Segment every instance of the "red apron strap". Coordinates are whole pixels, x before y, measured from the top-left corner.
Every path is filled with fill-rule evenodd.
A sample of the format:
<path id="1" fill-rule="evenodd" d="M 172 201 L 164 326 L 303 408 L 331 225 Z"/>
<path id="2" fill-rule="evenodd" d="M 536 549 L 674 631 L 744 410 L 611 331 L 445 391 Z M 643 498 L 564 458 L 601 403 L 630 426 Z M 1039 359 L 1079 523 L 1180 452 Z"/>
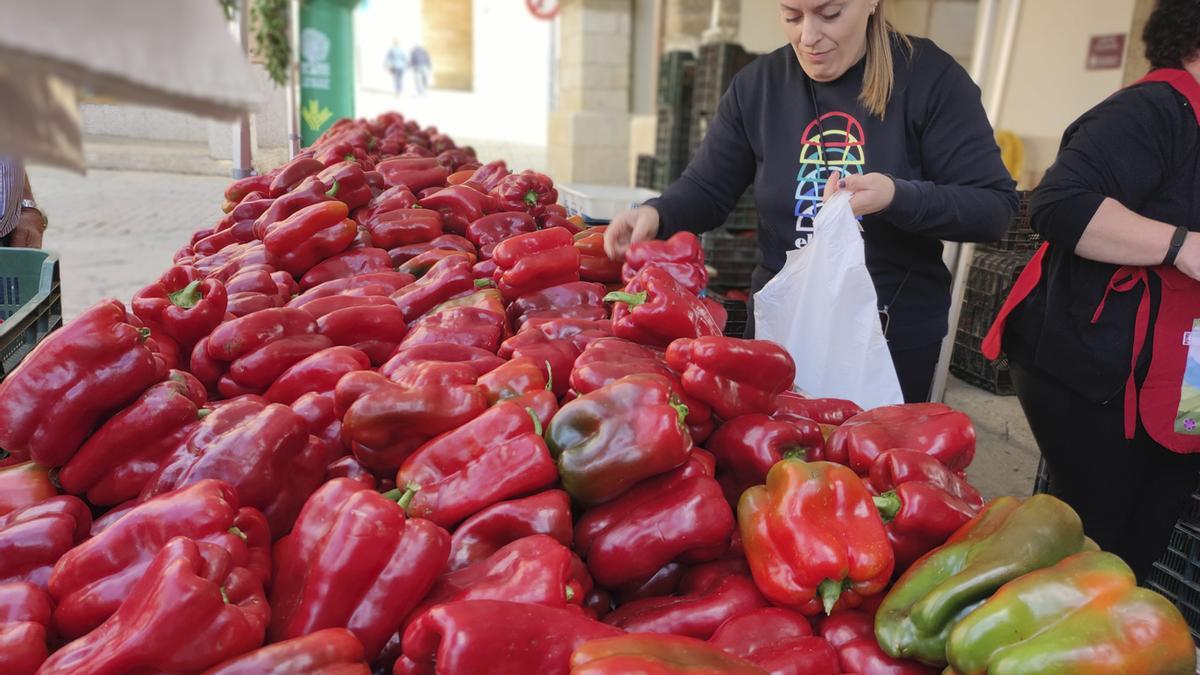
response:
<path id="1" fill-rule="evenodd" d="M 1092 319 L 1093 324 L 1099 321 L 1111 292 L 1129 292 L 1140 284 L 1142 288 L 1142 295 L 1138 308 L 1135 321 L 1130 370 L 1125 389 L 1125 409 L 1124 413 L 1125 439 L 1132 439 L 1135 435 L 1138 416 L 1138 393 L 1136 379 L 1136 370 L 1140 354 L 1144 348 L 1150 325 L 1151 299 L 1149 289 L 1147 269 L 1145 267 L 1123 266 L 1114 273 Z"/>
<path id="2" fill-rule="evenodd" d="M 1200 83 L 1190 72 L 1180 69 L 1164 69 L 1153 70 L 1133 85 L 1149 82 L 1162 82 L 1167 83 L 1188 99 L 1199 124 L 1200 122 Z"/>
<path id="3" fill-rule="evenodd" d="M 1043 276 L 1043 260 L 1049 244 L 1043 243 L 1019 276 L 982 343 L 981 350 L 984 356 L 990 360 L 996 360 L 1000 354 L 1002 337 L 1007 320 L 1013 310 L 1033 292 Z"/>

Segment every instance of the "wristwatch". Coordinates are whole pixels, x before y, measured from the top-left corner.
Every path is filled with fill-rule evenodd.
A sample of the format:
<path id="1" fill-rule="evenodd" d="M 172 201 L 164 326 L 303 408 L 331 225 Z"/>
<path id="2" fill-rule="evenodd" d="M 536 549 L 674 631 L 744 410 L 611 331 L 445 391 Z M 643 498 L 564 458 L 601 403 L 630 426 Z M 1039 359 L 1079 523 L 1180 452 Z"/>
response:
<path id="1" fill-rule="evenodd" d="M 31 210 L 36 211 L 42 220 L 42 229 L 44 230 L 48 228 L 48 219 L 45 214 L 33 199 L 27 198 L 23 198 L 20 203 L 21 210 Z"/>

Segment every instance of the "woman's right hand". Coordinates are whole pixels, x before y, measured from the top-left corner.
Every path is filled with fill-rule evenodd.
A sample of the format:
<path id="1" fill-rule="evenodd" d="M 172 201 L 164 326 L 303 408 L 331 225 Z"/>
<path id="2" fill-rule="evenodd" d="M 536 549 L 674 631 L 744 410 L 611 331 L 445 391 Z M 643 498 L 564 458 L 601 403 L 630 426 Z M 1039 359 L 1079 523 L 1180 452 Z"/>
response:
<path id="1" fill-rule="evenodd" d="M 604 244 L 606 254 L 611 259 L 617 261 L 623 260 L 627 250 L 632 243 L 654 239 L 659 231 L 660 223 L 660 217 L 658 212 L 654 207 L 642 205 L 620 214 L 610 222 L 605 233 Z"/>
<path id="2" fill-rule="evenodd" d="M 1174 265 L 1182 272 L 1194 280 L 1200 281 L 1200 233 L 1194 232 L 1189 232 L 1186 237 L 1177 257 Z"/>

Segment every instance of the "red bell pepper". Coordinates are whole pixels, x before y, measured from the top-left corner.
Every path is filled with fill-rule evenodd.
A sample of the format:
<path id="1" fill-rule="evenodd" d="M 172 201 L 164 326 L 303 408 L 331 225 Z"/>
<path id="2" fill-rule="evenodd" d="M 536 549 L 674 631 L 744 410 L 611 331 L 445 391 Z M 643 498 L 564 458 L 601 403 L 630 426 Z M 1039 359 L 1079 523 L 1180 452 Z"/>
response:
<path id="1" fill-rule="evenodd" d="M 571 675 L 620 675 L 626 673 L 643 673 L 649 675 L 731 674 L 740 675 L 763 675 L 767 672 L 749 661 L 737 658 L 703 641 L 684 636 L 638 635 L 628 635 L 591 641 L 577 648 L 571 658 Z"/>
<path id="2" fill-rule="evenodd" d="M 285 673 L 299 675 L 370 675 L 371 670 L 364 660 L 364 652 L 362 644 L 354 634 L 344 628 L 327 628 L 299 637 L 267 646 L 224 662 L 204 672 L 204 675 L 260 675 L 264 673 Z"/>
<path id="3" fill-rule="evenodd" d="M 117 611 L 135 583 L 143 576 L 155 556 L 172 538 L 182 536 L 195 541 L 216 544 L 227 551 L 234 566 L 250 569 L 263 583 L 270 580 L 270 535 L 266 520 L 260 512 L 251 508 L 240 508 L 236 491 L 229 484 L 214 480 L 206 480 L 136 505 L 90 539 L 69 551 L 59 559 L 49 580 L 48 589 L 56 604 L 54 619 L 56 631 L 68 639 L 79 637 L 96 628 Z"/>
<path id="4" fill-rule="evenodd" d="M 332 340 L 317 334 L 317 324 L 305 311 L 292 308 L 273 308 L 257 312 L 220 325 L 207 339 L 205 350 L 208 358 L 215 362 L 229 364 L 218 386 L 227 397 L 237 395 L 239 389 L 258 393 L 265 392 L 276 379 L 288 368 L 307 357 L 333 345 Z M 197 372 L 197 377 L 203 382 L 206 378 Z M 193 353 L 193 373 L 196 364 Z"/>
<path id="5" fill-rule="evenodd" d="M 420 278 L 428 274 L 433 267 L 444 259 L 454 257 L 465 259 L 470 264 L 474 264 L 475 258 L 474 254 L 446 248 L 434 248 L 418 255 L 397 266 L 399 271 L 411 274 L 415 277 Z"/>
<path id="6" fill-rule="evenodd" d="M 364 307 L 396 307 L 388 295 L 345 295 L 333 295 L 315 299 L 300 306 L 301 309 L 317 320 L 327 315 L 344 309 Z"/>
<path id="7" fill-rule="evenodd" d="M 718 328 L 724 334 L 728 320 L 728 312 L 723 304 L 715 300 L 709 296 L 702 297 L 702 302 L 708 310 Z"/>
<path id="8" fill-rule="evenodd" d="M 380 162 L 375 168 L 383 177 L 388 186 L 403 186 L 415 193 L 432 186 L 444 185 L 449 174 L 449 170 L 438 164 L 435 158 L 396 158 Z"/>
<path id="9" fill-rule="evenodd" d="M 474 279 L 471 273 L 471 264 L 462 256 L 454 256 L 439 261 L 423 276 L 415 282 L 399 289 L 391 295 L 392 299 L 403 312 L 406 321 L 412 321 L 442 302 L 454 296 L 474 289 Z"/>
<path id="10" fill-rule="evenodd" d="M 663 269 L 683 287 L 693 294 L 699 294 L 707 285 L 708 277 L 704 262 L 704 255 L 699 238 L 691 232 L 681 231 L 666 240 L 649 240 L 632 244 L 626 253 L 622 274 L 622 279 L 627 283 L 633 280 L 640 270 L 650 267 L 657 267 Z"/>
<path id="11" fill-rule="evenodd" d="M 542 210 L 538 214 L 537 222 L 542 229 L 559 228 L 564 229 L 574 236 L 586 230 L 582 222 L 582 218 L 577 216 L 568 218 L 565 213 L 565 208 L 557 204 L 542 207 Z M 563 210 L 562 214 L 550 211 L 553 210 Z"/>
<path id="12" fill-rule="evenodd" d="M 264 310 L 283 306 L 284 300 L 275 295 L 270 295 L 254 292 L 242 292 L 230 295 L 227 311 L 229 315 L 235 318 L 240 318 Z"/>
<path id="13" fill-rule="evenodd" d="M 681 466 L 691 454 L 692 444 L 684 423 L 687 410 L 672 396 L 670 380 L 656 375 L 633 375 L 581 397 L 565 405 L 552 420 L 546 433 L 547 445 L 557 461 L 564 489 L 577 501 L 585 505 L 596 505 L 616 498 L 642 480 Z"/>
<path id="14" fill-rule="evenodd" d="M 409 333 L 400 343 L 401 349 L 418 345 L 451 342 L 476 347 L 490 351 L 498 350 L 506 332 L 506 317 L 493 311 L 469 307 L 458 307 L 435 314 L 429 314 L 412 323 Z"/>
<path id="15" fill-rule="evenodd" d="M 349 452 L 349 447 L 344 442 L 341 436 L 342 418 L 337 414 L 334 391 L 305 393 L 290 404 L 294 412 L 306 421 L 310 434 L 319 438 L 334 447 L 338 452 L 343 454 Z"/>
<path id="16" fill-rule="evenodd" d="M 325 168 L 325 164 L 310 157 L 297 157 L 275 171 L 275 175 L 268 190 L 269 196 L 273 198 L 279 197 L 289 192 L 307 178 L 314 176 Z"/>
<path id="17" fill-rule="evenodd" d="M 226 213 L 243 200 L 245 196 L 253 192 L 267 193 L 274 178 L 274 175 L 253 175 L 233 181 L 225 190 L 224 195 L 225 201 L 229 208 L 222 208 Z"/>
<path id="18" fill-rule="evenodd" d="M 465 149 L 455 147 L 451 147 L 439 153 L 437 157 L 438 162 L 449 169 L 453 172 L 458 172 L 462 166 L 475 162 L 473 152 L 469 152 Z M 440 143 L 435 143 L 436 148 Z"/>
<path id="19" fill-rule="evenodd" d="M 355 209 L 368 203 L 373 196 L 367 183 L 366 176 L 362 166 L 353 161 L 343 161 L 327 166 L 324 170 L 317 174 L 317 179 L 333 191 L 333 196 L 338 200 L 346 204 L 349 209 Z"/>
<path id="20" fill-rule="evenodd" d="M 604 300 L 615 302 L 612 318 L 614 335 L 650 346 L 665 347 L 677 339 L 720 335 L 719 328 L 702 302 L 675 281 L 667 271 L 654 267 L 648 267 L 640 272 L 626 285 L 625 290 L 609 293 Z"/>
<path id="21" fill-rule="evenodd" d="M 851 401 L 840 399 L 819 399 L 807 398 L 793 392 L 785 391 L 775 397 L 770 414 L 775 415 L 786 414 L 810 419 L 824 425 L 839 426 L 849 419 L 863 412 L 862 408 Z"/>
<path id="22" fill-rule="evenodd" d="M 30 461 L 0 464 L 0 516 L 41 502 L 58 494 L 47 469 Z"/>
<path id="23" fill-rule="evenodd" d="M 788 352 L 775 343 L 763 340 L 748 340 L 719 336 L 710 336 L 696 339 L 682 339 L 672 342 L 666 353 L 667 365 L 681 374 L 680 380 L 684 389 L 689 395 L 710 405 L 718 416 L 726 420 L 743 415 L 768 412 L 776 395 L 792 386 L 795 376 L 795 365 Z"/>
<path id="24" fill-rule="evenodd" d="M 408 621 L 419 620 L 420 616 L 436 605 L 469 600 L 500 600 L 558 607 L 580 607 L 593 584 L 582 562 L 570 549 L 547 535 L 535 534 L 508 543 L 483 560 L 458 570 L 442 574 L 419 607 L 413 612 Z"/>
<path id="25" fill-rule="evenodd" d="M 318 299 L 338 295 L 389 295 L 414 282 L 415 278 L 411 275 L 398 272 L 373 272 L 326 282 L 307 290 L 288 303 L 288 307 L 299 308 Z"/>
<path id="26" fill-rule="evenodd" d="M 730 654 L 758 665 L 774 675 L 838 675 L 842 672 L 836 651 L 825 639 L 813 636 L 812 627 L 804 616 L 786 609 L 770 607 L 752 611 L 726 621 L 710 639 L 710 643 Z"/>
<path id="27" fill-rule="evenodd" d="M 490 404 L 524 395 L 529 393 L 548 389 L 549 370 L 545 364 L 538 364 L 528 358 L 516 358 L 481 376 L 477 383 L 483 391 Z"/>
<path id="28" fill-rule="evenodd" d="M 59 473 L 59 483 L 67 493 L 86 495 L 90 503 L 102 506 L 118 504 L 137 497 L 144 485 L 155 473 L 166 456 L 187 438 L 210 411 L 203 408 L 208 399 L 203 385 L 189 373 L 172 370 L 166 380 L 147 389 L 138 400 L 106 421 L 85 443 Z"/>
<path id="29" fill-rule="evenodd" d="M 554 204 L 557 200 L 558 194 L 550 177 L 530 170 L 526 170 L 503 177 L 490 192 L 497 202 L 497 210 L 535 212 L 539 207 Z"/>
<path id="30" fill-rule="evenodd" d="M 443 363 L 462 363 L 468 365 L 473 371 L 476 377 L 480 377 L 504 364 L 505 360 L 493 353 L 483 349 L 454 343 L 433 343 L 399 349 L 379 370 L 381 374 L 394 381 L 397 374 L 415 364 L 428 362 Z"/>
<path id="31" fill-rule="evenodd" d="M 620 635 L 620 630 L 587 618 L 579 610 L 496 600 L 470 600 L 436 606 L 408 626 L 403 637 L 404 658 L 397 662 L 393 674 L 398 675 L 432 674 L 435 662 L 438 671 L 448 673 L 470 673 L 474 675 L 500 675 L 508 673 L 537 673 L 541 675 L 568 675 L 571 652 L 589 640 Z"/>
<path id="32" fill-rule="evenodd" d="M 323 628 L 338 627 L 348 628 L 362 643 L 366 659 L 373 659 L 405 618 L 431 588 L 449 553 L 449 535 L 436 525 L 421 519 L 407 519 L 398 504 L 360 482 L 339 477 L 323 485 L 306 503 L 292 534 L 280 540 L 275 547 L 275 581 L 271 593 L 270 639 L 274 642 L 304 635 Z"/>
<path id="33" fill-rule="evenodd" d="M 574 363 L 570 381 L 572 390 L 579 394 L 590 393 L 623 377 L 636 374 L 655 374 L 668 378 L 672 383 L 674 393 L 688 409 L 686 421 L 694 442 L 701 443 L 711 432 L 711 408 L 705 403 L 688 395 L 680 384 L 678 375 L 667 367 L 663 352 L 619 338 L 607 337 L 597 339 L 587 346 Z"/>
<path id="34" fill-rule="evenodd" d="M 842 672 L 865 673 L 884 675 L 938 675 L 939 669 L 923 665 L 915 661 L 890 657 L 880 647 L 875 637 L 873 617 L 863 611 L 843 610 L 825 618 L 821 623 L 820 634 L 837 650 Z"/>
<path id="35" fill-rule="evenodd" d="M 443 226 L 445 230 L 455 234 L 465 235 L 470 224 L 496 208 L 494 198 L 467 185 L 455 185 L 438 190 L 435 194 L 420 199 L 418 203 L 421 208 L 440 212 L 443 217 Z"/>
<path id="36" fill-rule="evenodd" d="M 397 209 L 410 209 L 416 206 L 417 200 L 414 193 L 405 186 L 399 185 L 383 190 L 364 206 L 354 210 L 352 216 L 355 221 L 362 225 L 379 215 Z M 381 174 L 376 174 L 382 178 Z"/>
<path id="37" fill-rule="evenodd" d="M 62 648 L 46 661 L 38 673 L 51 674 L 64 673 L 102 675 L 136 672 L 196 672 L 262 645 L 269 609 L 264 599 L 261 580 L 253 572 L 232 565 L 229 554 L 219 546 L 177 537 L 167 543 L 132 587 L 118 610 L 96 630 Z"/>
<path id="38" fill-rule="evenodd" d="M 738 506 L 738 519 L 746 555 L 758 587 L 772 603 L 812 615 L 824 610 L 827 615 L 837 606 L 856 606 L 862 598 L 884 591 L 894 570 L 894 558 L 882 523 L 864 483 L 846 467 L 828 462 L 807 462 L 797 459 L 783 459 L 768 472 L 766 485 L 753 487 L 743 493 Z"/>
<path id="39" fill-rule="evenodd" d="M 516 235 L 538 231 L 537 224 L 532 216 L 524 212 L 501 212 L 484 216 L 470 223 L 465 232 L 466 238 L 479 249 L 480 254 L 483 259 L 490 259 L 497 244 Z"/>
<path id="40" fill-rule="evenodd" d="M 579 252 L 574 248 L 571 234 L 559 228 L 555 228 L 514 236 L 499 243 L 493 250 L 492 258 L 498 267 L 494 279 L 498 287 L 507 299 L 514 299 L 550 287 L 579 280 Z"/>
<path id="41" fill-rule="evenodd" d="M 509 400 L 493 406 L 471 421 L 426 443 L 404 461 L 395 481 L 412 495 L 400 500 L 410 515 L 425 518 L 445 527 L 449 527 L 495 503 L 535 492 L 553 484 L 558 474 L 541 435 L 542 426 L 535 409 L 526 408 Z M 542 395 L 553 399 L 553 395 L 543 390 Z"/>
<path id="42" fill-rule="evenodd" d="M 394 305 L 385 305 L 350 307 L 328 313 L 317 319 L 318 332 L 331 340 L 333 344 L 351 347 L 364 353 L 371 364 L 380 365 L 388 360 L 405 337 L 408 330 L 403 311 Z"/>
<path id="43" fill-rule="evenodd" d="M 0 584 L 14 582 L 28 582 L 44 589 L 59 558 L 87 536 L 92 524 L 91 512 L 83 501 L 71 496 L 56 496 L 0 516 Z"/>
<path id="44" fill-rule="evenodd" d="M 728 549 L 730 536 L 735 526 L 733 515 L 712 475 L 711 458 L 704 458 L 697 450 L 685 465 L 671 472 L 645 481 L 614 500 L 585 512 L 575 528 L 575 548 L 587 561 L 589 571 L 600 585 L 611 588 L 642 582 L 650 578 L 663 566 L 677 559 L 693 563 L 709 561 L 721 556 Z"/>
<path id="45" fill-rule="evenodd" d="M 31 584 L 20 582 L 0 585 L 0 671 L 12 675 L 32 675 L 48 656 L 47 635 L 51 614 L 51 601 L 43 590 Z"/>
<path id="46" fill-rule="evenodd" d="M 897 570 L 902 571 L 927 552 L 944 543 L 956 531 L 979 513 L 985 503 L 978 491 L 929 455 L 911 450 L 895 449 L 880 455 L 872 467 L 871 487 L 879 492 L 874 501 L 885 521 L 889 540 L 895 553 Z"/>
<path id="47" fill-rule="evenodd" d="M 685 565 L 673 562 L 665 565 L 646 581 L 615 590 L 615 601 L 618 606 L 640 599 L 654 597 L 670 596 L 676 593 L 682 580 L 688 569 Z"/>
<path id="48" fill-rule="evenodd" d="M 586 616 L 594 619 L 601 620 L 611 612 L 614 606 L 613 601 L 612 594 L 608 591 L 604 589 L 593 588 L 585 597 L 583 605 L 583 611 Z"/>
<path id="49" fill-rule="evenodd" d="M 478 283 L 484 283 L 477 280 L 482 280 L 494 286 L 494 277 L 497 273 L 498 268 L 493 258 L 492 259 L 478 261 L 472 268 L 475 277 Z"/>
<path id="50" fill-rule="evenodd" d="M 432 240 L 427 242 L 396 247 L 388 251 L 394 265 L 398 266 L 427 251 L 439 249 L 455 250 L 474 255 L 476 251 L 475 246 L 469 241 L 461 236 L 453 234 L 444 234 Z"/>
<path id="51" fill-rule="evenodd" d="M 867 474 L 877 457 L 885 451 L 895 448 L 906 448 L 926 453 L 934 457 L 953 471 L 964 471 L 974 458 L 976 440 L 974 428 L 968 416 L 941 403 L 917 403 L 880 407 L 857 415 L 838 427 L 828 439 L 826 459 L 849 466 L 860 475 Z"/>
<path id="52" fill-rule="evenodd" d="M 149 386 L 165 377 L 167 369 L 147 329 L 116 300 L 103 300 L 45 338 L 0 385 L 0 448 L 20 459 L 30 458 L 42 466 L 55 467 L 67 463 L 100 420 L 131 402 Z"/>
<path id="53" fill-rule="evenodd" d="M 496 288 L 482 288 L 473 292 L 463 294 L 439 304 L 429 311 L 425 316 L 433 316 L 453 309 L 467 307 L 486 311 L 501 317 L 507 316 L 503 297 Z M 511 332 L 506 318 L 503 320 L 504 338 L 508 337 Z"/>
<path id="54" fill-rule="evenodd" d="M 290 293 L 284 294 L 290 286 L 280 284 L 281 278 L 276 278 L 274 274 L 282 274 L 294 283 L 290 276 L 285 273 L 278 273 L 271 265 L 262 264 L 245 267 L 223 284 L 229 296 L 246 293 L 254 293 L 275 296 L 284 301 L 290 300 Z"/>
<path id="55" fill-rule="evenodd" d="M 282 221 L 271 225 L 262 239 L 267 251 L 280 258 L 280 267 L 297 278 L 301 277 L 319 262 L 345 250 L 357 236 L 357 226 L 348 216 L 346 205 L 340 202 L 328 201 L 303 208 Z"/>
<path id="56" fill-rule="evenodd" d="M 568 494 L 560 490 L 554 489 L 523 498 L 496 503 L 480 511 L 463 522 L 454 530 L 447 568 L 451 571 L 458 570 L 483 560 L 513 541 L 537 534 L 547 535 L 565 546 L 572 544 L 572 521 Z"/>
<path id="57" fill-rule="evenodd" d="M 609 258 L 605 252 L 603 243 L 606 226 L 590 227 L 574 236 L 574 245 L 580 253 L 580 276 L 582 280 L 607 284 L 619 283 L 622 279 L 622 263 Z"/>
<path id="58" fill-rule="evenodd" d="M 264 239 L 270 228 L 305 208 L 318 204 L 335 201 L 331 193 L 336 191 L 313 177 L 306 180 L 288 193 L 275 199 L 271 205 L 255 220 L 252 229 L 255 239 L 260 240 Z"/>
<path id="59" fill-rule="evenodd" d="M 362 248 L 352 248 L 330 257 L 310 268 L 300 280 L 299 288 L 305 290 L 313 288 L 329 281 L 351 277 L 363 274 L 392 271 L 391 258 L 383 248 L 366 247 Z"/>
<path id="60" fill-rule="evenodd" d="M 382 213 L 361 224 L 370 233 L 372 242 L 376 246 L 387 249 L 430 241 L 443 234 L 443 217 L 438 211 L 425 208 L 393 209 Z"/>
<path id="61" fill-rule="evenodd" d="M 695 567 L 688 571 L 681 582 L 677 595 L 665 597 L 650 597 L 631 601 L 619 607 L 605 618 L 605 622 L 632 633 L 653 633 L 686 636 L 708 640 L 724 621 L 768 605 L 751 578 L 745 574 L 731 573 L 731 567 L 723 562 L 715 562 Z"/>
<path id="62" fill-rule="evenodd" d="M 457 428 L 481 414 L 488 406 L 482 391 L 475 384 L 475 374 L 469 367 L 465 374 L 459 368 L 449 368 L 444 364 L 423 364 L 409 386 L 397 384 L 377 373 L 359 372 L 346 375 L 338 383 L 335 393 L 337 408 L 343 419 L 342 439 L 350 444 L 356 457 L 367 467 L 381 471 L 396 470 L 410 454 L 435 436 Z"/>
<path id="63" fill-rule="evenodd" d="M 807 459 L 824 447 L 824 439 L 819 424 L 800 418 L 774 420 L 763 414 L 756 413 L 733 418 L 721 425 L 708 441 L 707 447 L 715 456 L 719 468 L 718 477 L 728 501 L 735 505 L 745 490 L 764 483 L 768 472 L 780 460 L 791 457 Z"/>
<path id="64" fill-rule="evenodd" d="M 517 329 L 528 320 L 534 318 L 569 318 L 591 320 L 599 320 L 608 318 L 608 311 L 603 299 L 607 291 L 603 285 L 590 282 L 577 281 L 546 288 L 520 297 L 512 302 L 508 309 L 508 318 Z"/>
<path id="65" fill-rule="evenodd" d="M 165 459 L 161 469 L 146 484 L 140 496 L 144 500 L 210 478 L 222 480 L 233 486 L 242 505 L 258 509 L 267 516 L 274 539 L 287 533 L 305 500 L 320 483 L 325 469 L 324 445 L 310 441 L 307 423 L 289 408 L 255 396 L 247 396 L 223 403 L 202 421 L 200 427 Z"/>
<path id="66" fill-rule="evenodd" d="M 224 318 L 227 302 L 226 290 L 219 280 L 203 279 L 201 273 L 193 267 L 173 266 L 158 281 L 137 292 L 131 302 L 132 311 L 148 326 L 161 328 L 165 334 L 183 346 L 189 348 L 215 328 Z"/>
<path id="67" fill-rule="evenodd" d="M 566 394 L 569 387 L 569 379 L 577 359 L 588 345 L 599 338 L 611 336 L 611 322 L 573 319 L 558 319 L 554 320 L 532 319 L 524 324 L 518 334 L 506 339 L 498 352 L 500 356 L 508 358 L 530 357 L 535 363 L 549 363 L 552 375 L 550 379 L 553 391 L 560 397 Z"/>
<path id="68" fill-rule="evenodd" d="M 467 181 L 474 187 L 482 192 L 489 193 L 498 186 L 501 180 L 511 174 L 504 160 L 497 160 L 492 162 L 485 164 L 478 168 Z"/>
<path id="69" fill-rule="evenodd" d="M 284 372 L 266 392 L 263 397 L 273 403 L 291 405 L 304 394 L 313 393 L 332 392 L 340 378 L 350 372 L 370 370 L 371 362 L 363 352 L 355 348 L 347 346 L 336 346 L 316 353 L 294 365 Z"/>

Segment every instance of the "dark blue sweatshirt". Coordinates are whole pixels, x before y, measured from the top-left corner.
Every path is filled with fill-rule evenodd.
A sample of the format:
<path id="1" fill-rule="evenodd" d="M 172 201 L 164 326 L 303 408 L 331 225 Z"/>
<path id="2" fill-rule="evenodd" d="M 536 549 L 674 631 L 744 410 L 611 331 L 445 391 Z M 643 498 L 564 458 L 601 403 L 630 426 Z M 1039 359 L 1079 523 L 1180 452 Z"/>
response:
<path id="1" fill-rule="evenodd" d="M 722 224 L 740 196 L 752 182 L 758 212 L 759 264 L 774 273 L 783 267 L 786 251 L 805 244 L 811 235 L 829 171 L 887 174 L 896 180 L 896 197 L 888 210 L 862 218 L 868 267 L 875 283 L 881 310 L 887 308 L 890 319 L 887 335 L 892 349 L 922 348 L 938 341 L 946 335 L 951 277 L 942 260 L 942 240 L 983 242 L 997 240 L 1004 234 L 1018 205 L 1014 184 L 1003 164 L 975 84 L 961 66 L 929 40 L 913 38 L 913 52 L 894 44 L 895 78 L 893 93 L 883 119 L 871 115 L 858 100 L 865 68 L 865 58 L 834 82 L 812 82 L 803 71 L 790 45 L 757 58 L 734 77 L 690 166 L 659 198 L 647 202 L 661 213 L 661 238 L 682 230 L 704 232 Z"/>

